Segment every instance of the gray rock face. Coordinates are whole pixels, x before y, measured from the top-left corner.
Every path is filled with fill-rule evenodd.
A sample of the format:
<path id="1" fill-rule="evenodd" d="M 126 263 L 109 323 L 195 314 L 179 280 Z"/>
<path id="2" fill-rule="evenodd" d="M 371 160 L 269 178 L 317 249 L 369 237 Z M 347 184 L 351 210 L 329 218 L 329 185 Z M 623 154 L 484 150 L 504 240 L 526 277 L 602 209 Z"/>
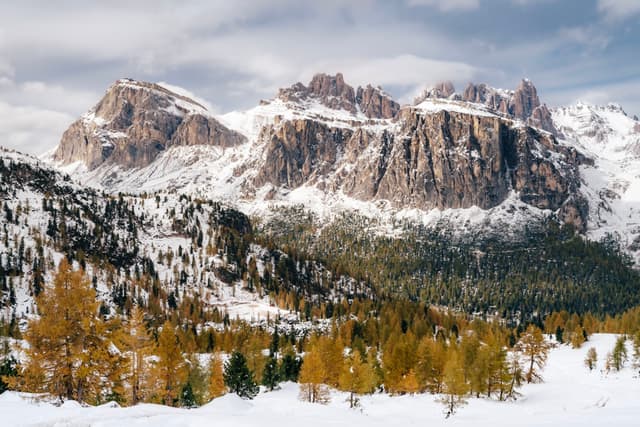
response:
<path id="1" fill-rule="evenodd" d="M 103 99 L 87 114 L 72 124 L 64 134 L 53 158 L 64 164 L 81 161 L 91 170 L 106 162 L 118 164 L 126 168 L 134 168 L 148 166 L 164 150 L 175 145 L 218 145 L 224 147 L 236 145 L 246 141 L 243 136 L 228 129 L 207 114 L 204 107 L 190 99 L 172 92 L 158 85 L 127 80 L 120 80 L 109 89 Z"/>
<path id="2" fill-rule="evenodd" d="M 578 166 L 583 160 L 576 151 L 557 144 L 554 137 L 530 127 L 513 126 L 512 122 L 501 118 L 446 111 L 425 114 L 417 109 L 406 107 L 397 114 L 400 132 L 376 134 L 363 128 L 353 130 L 336 128 L 309 120 L 285 121 L 264 131 L 269 137 L 266 160 L 261 166 L 254 182 L 257 187 L 269 183 L 276 187 L 295 188 L 303 184 L 320 184 L 325 191 L 339 191 L 361 200 L 388 200 L 397 208 L 415 207 L 426 210 L 433 209 L 480 207 L 486 209 L 498 206 L 514 190 L 523 202 L 542 209 L 559 210 L 564 220 L 583 230 L 586 224 L 585 200 L 575 197 L 579 185 Z"/>
<path id="3" fill-rule="evenodd" d="M 407 106 L 401 107 L 380 89 L 369 85 L 355 90 L 344 82 L 342 75 L 317 74 L 307 86 L 300 83 L 279 91 L 278 98 L 302 110 L 309 103 L 320 103 L 330 109 L 354 112 L 353 120 L 328 120 L 310 118 L 304 115 L 276 116 L 261 127 L 258 140 L 250 142 L 250 154 L 235 166 L 234 177 L 241 179 L 242 194 L 255 194 L 256 190 L 270 183 L 276 189 L 294 189 L 303 185 L 315 186 L 328 193 L 340 192 L 364 201 L 387 200 L 396 208 L 442 209 L 478 207 L 488 209 L 497 206 L 514 193 L 523 202 L 535 207 L 555 211 L 562 220 L 584 231 L 588 212 L 586 201 L 579 196 L 579 165 L 587 161 L 575 151 L 557 143 L 553 135 L 539 130 L 553 125 L 547 107 L 542 105 L 532 84 L 526 80 L 513 92 L 495 90 L 485 85 L 469 85 L 460 96 L 450 82 L 439 84 L 424 93 L 426 97 L 448 98 L 446 104 L 481 103 L 497 114 L 474 114 L 474 109 L 429 109 Z M 248 142 L 245 137 L 229 129 L 206 113 L 206 109 L 192 100 L 173 93 L 157 85 L 119 80 L 95 108 L 67 129 L 55 154 L 56 160 L 66 163 L 82 160 L 90 170 L 108 162 L 119 165 L 124 169 L 144 167 L 152 163 L 163 150 L 173 146 L 214 145 L 227 149 Z M 522 126 L 514 117 L 536 127 Z"/>
<path id="4" fill-rule="evenodd" d="M 498 90 L 482 83 L 478 84 L 469 83 L 461 95 L 455 94 L 455 90 L 451 82 L 443 82 L 427 90 L 415 100 L 415 104 L 430 98 L 451 98 L 462 101 L 485 105 L 491 110 L 506 116 L 521 120 L 532 126 L 549 131 L 555 135 L 559 134 L 553 123 L 550 112 L 546 106 L 540 103 L 536 88 L 531 81 L 523 79 L 515 91 Z"/>
<path id="5" fill-rule="evenodd" d="M 375 88 L 369 85 L 355 89 L 351 86 L 345 83 L 342 73 L 338 73 L 334 76 L 323 74 L 316 74 L 307 86 L 297 83 L 288 88 L 280 89 L 277 97 L 285 101 L 298 103 L 311 100 L 316 100 L 327 107 L 338 110 L 345 110 L 355 115 L 359 110 L 369 118 L 382 119 L 393 118 L 400 108 L 399 104 L 392 99 L 379 88 Z"/>

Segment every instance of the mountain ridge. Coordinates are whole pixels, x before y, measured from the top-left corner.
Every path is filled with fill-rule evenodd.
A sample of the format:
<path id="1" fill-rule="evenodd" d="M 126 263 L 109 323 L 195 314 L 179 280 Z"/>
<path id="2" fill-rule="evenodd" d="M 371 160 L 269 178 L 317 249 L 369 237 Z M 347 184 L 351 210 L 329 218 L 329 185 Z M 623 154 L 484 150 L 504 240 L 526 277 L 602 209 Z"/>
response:
<path id="1" fill-rule="evenodd" d="M 127 142 L 146 132 L 144 126 L 111 129 L 99 128 L 109 143 L 122 143 L 122 159 L 103 155 L 97 166 L 61 146 L 83 145 L 79 135 L 96 131 L 79 120 L 67 132 L 53 158 L 57 165 L 83 181 L 109 191 L 149 191 L 166 188 L 229 201 L 250 214 L 267 215 L 273 206 L 304 203 L 308 209 L 334 216 L 336 211 L 355 210 L 387 219 L 389 223 L 408 215 L 418 222 L 428 222 L 436 211 L 455 222 L 468 209 L 479 209 L 480 217 L 490 221 L 497 207 L 514 203 L 529 216 L 550 216 L 576 227 L 579 231 L 598 238 L 603 237 L 602 222 L 595 219 L 600 205 L 611 206 L 611 198 L 584 176 L 592 173 L 598 157 L 581 145 L 571 125 L 560 121 L 559 109 L 550 110 L 540 101 L 533 83 L 525 78 L 512 92 L 470 83 L 460 95 L 449 81 L 430 87 L 411 105 L 400 105 L 380 88 L 349 86 L 341 75 L 316 74 L 308 84 L 297 83 L 277 92 L 276 96 L 245 112 L 214 114 L 196 102 L 192 110 L 171 104 L 190 100 L 168 90 L 169 101 L 141 102 L 142 118 L 151 111 L 158 117 L 157 123 L 173 129 L 159 142 L 152 139 L 139 158 L 131 159 L 131 147 L 140 146 L 140 141 Z M 619 227 L 608 231 L 620 234 L 629 228 Z M 121 81 L 125 86 L 135 85 L 131 80 Z M 179 122 L 175 131 L 170 124 Z M 162 149 L 153 149 L 160 142 Z"/>

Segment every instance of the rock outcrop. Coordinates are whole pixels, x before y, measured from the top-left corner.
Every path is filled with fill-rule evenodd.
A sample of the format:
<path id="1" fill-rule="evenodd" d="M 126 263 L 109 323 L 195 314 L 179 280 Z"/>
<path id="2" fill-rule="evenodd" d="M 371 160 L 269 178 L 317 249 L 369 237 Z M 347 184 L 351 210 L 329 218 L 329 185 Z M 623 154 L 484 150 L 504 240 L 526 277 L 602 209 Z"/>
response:
<path id="1" fill-rule="evenodd" d="M 353 129 L 335 128 L 310 120 L 284 121 L 263 131 L 269 137 L 265 158 L 254 181 L 256 188 L 267 184 L 292 189 L 302 185 L 320 185 L 324 191 L 339 191 L 361 200 L 388 200 L 397 208 L 441 209 L 478 207 L 488 209 L 499 205 L 514 191 L 523 202 L 541 209 L 560 211 L 564 220 L 583 230 L 586 225 L 586 212 L 583 199 L 576 196 L 579 185 L 578 165 L 584 160 L 576 151 L 557 144 L 554 137 L 530 127 L 515 126 L 512 121 L 496 116 L 477 116 L 465 113 L 445 111 L 426 113 L 417 108 L 405 107 L 397 115 L 399 131 L 376 133 L 363 128 Z"/>
<path id="2" fill-rule="evenodd" d="M 149 165 L 162 152 L 173 145 L 218 145 L 222 147 L 232 146 L 245 142 L 245 137 L 225 127 L 207 113 L 206 108 L 189 98 L 170 91 L 159 85 L 125 79 L 118 81 L 110 87 L 103 99 L 90 111 L 71 125 L 63 135 L 60 143 L 53 156 L 54 160 L 64 164 L 82 161 L 90 171 L 106 162 L 117 164 L 127 168 L 139 168 Z"/>
<path id="3" fill-rule="evenodd" d="M 536 88 L 530 80 L 523 79 L 518 86 L 515 91 L 502 90 L 493 88 L 483 83 L 479 84 L 469 83 L 461 94 L 456 94 L 452 82 L 440 82 L 433 87 L 425 90 L 414 102 L 415 105 L 428 99 L 444 98 L 484 105 L 490 110 L 505 116 L 520 120 L 530 125 L 558 135 L 558 132 L 553 123 L 549 109 L 539 101 Z"/>
<path id="4" fill-rule="evenodd" d="M 360 110 L 367 118 L 380 119 L 389 119 L 395 117 L 401 106 L 379 88 L 375 88 L 369 85 L 355 89 L 351 86 L 345 83 L 342 73 L 338 73 L 334 76 L 323 74 L 316 74 L 307 86 L 301 83 L 297 83 L 288 88 L 280 89 L 277 97 L 285 102 L 301 103 L 307 101 L 316 101 L 329 108 L 337 110 L 344 110 L 356 115 Z"/>

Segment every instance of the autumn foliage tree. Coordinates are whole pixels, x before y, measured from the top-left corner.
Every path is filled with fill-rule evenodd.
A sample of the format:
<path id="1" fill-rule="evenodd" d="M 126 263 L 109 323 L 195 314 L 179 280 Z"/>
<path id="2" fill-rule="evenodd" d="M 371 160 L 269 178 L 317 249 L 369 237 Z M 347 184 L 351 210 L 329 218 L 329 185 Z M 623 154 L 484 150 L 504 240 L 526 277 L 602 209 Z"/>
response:
<path id="1" fill-rule="evenodd" d="M 326 378 L 325 363 L 323 362 L 321 354 L 317 348 L 311 347 L 307 352 L 304 358 L 299 377 L 300 389 L 300 399 L 313 403 L 326 403 L 330 400 L 328 388 L 324 383 Z"/>
<path id="2" fill-rule="evenodd" d="M 221 396 L 226 393 L 226 388 L 224 380 L 224 376 L 222 360 L 218 355 L 215 355 L 211 358 L 209 372 L 210 377 L 209 382 L 209 388 L 208 393 L 210 400 Z"/>
<path id="3" fill-rule="evenodd" d="M 62 400 L 71 399 L 92 403 L 99 403 L 112 394 L 114 385 L 120 382 L 118 366 L 123 362 L 119 355 L 110 350 L 109 330 L 98 316 L 99 305 L 95 292 L 83 271 L 73 269 L 65 258 L 60 263 L 52 287 L 46 287 L 37 298 L 40 317 L 31 321 L 24 337 L 30 346 L 26 349 L 27 360 L 20 374 L 19 380 L 21 388 L 28 391 L 49 393 Z"/>
<path id="4" fill-rule="evenodd" d="M 163 325 L 154 352 L 158 359 L 154 367 L 153 375 L 156 380 L 156 394 L 162 403 L 169 406 L 175 405 L 183 384 L 187 375 L 186 363 L 181 348 L 179 340 L 174 327 L 170 321 L 166 321 Z"/>
<path id="5" fill-rule="evenodd" d="M 145 358 L 151 351 L 151 338 L 144 321 L 144 313 L 140 307 L 135 305 L 132 309 L 125 328 L 124 342 L 129 356 L 130 375 L 129 379 L 131 390 L 131 403 L 134 405 L 144 399 L 144 382 L 148 369 L 146 365 Z"/>
<path id="6" fill-rule="evenodd" d="M 362 357 L 357 350 L 344 359 L 339 378 L 339 388 L 340 390 L 349 392 L 349 400 L 350 408 L 354 408 L 358 403 L 357 395 L 371 393 L 375 387 L 375 374 L 373 369 Z"/>
<path id="7" fill-rule="evenodd" d="M 464 370 L 460 356 L 457 351 L 452 349 L 449 353 L 449 356 L 444 368 L 443 383 L 443 395 L 439 400 L 444 404 L 446 417 L 447 418 L 455 414 L 458 408 L 467 403 L 465 396 L 469 391 L 469 387 L 465 379 Z"/>
<path id="8" fill-rule="evenodd" d="M 541 371 L 546 363 L 547 358 L 550 346 L 546 341 L 540 329 L 534 325 L 529 325 L 516 346 L 523 356 L 526 362 L 526 370 L 524 374 L 527 383 L 542 381 Z"/>

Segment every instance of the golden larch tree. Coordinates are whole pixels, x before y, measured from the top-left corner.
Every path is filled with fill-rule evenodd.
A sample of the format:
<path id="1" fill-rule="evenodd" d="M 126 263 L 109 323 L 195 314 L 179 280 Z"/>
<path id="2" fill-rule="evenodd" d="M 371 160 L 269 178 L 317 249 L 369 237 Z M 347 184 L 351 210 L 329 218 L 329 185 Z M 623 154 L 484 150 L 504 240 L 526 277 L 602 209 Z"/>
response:
<path id="1" fill-rule="evenodd" d="M 186 363 L 181 348 L 180 343 L 173 324 L 169 321 L 165 321 L 159 334 L 157 344 L 154 352 L 158 359 L 154 367 L 154 377 L 156 385 L 156 392 L 159 399 L 164 405 L 173 406 L 176 401 L 187 375 Z"/>
<path id="2" fill-rule="evenodd" d="M 326 403 L 330 400 L 328 388 L 324 383 L 326 377 L 325 364 L 322 359 L 321 354 L 316 347 L 311 347 L 307 352 L 304 358 L 299 377 L 300 389 L 300 399 L 313 403 Z"/>
<path id="3" fill-rule="evenodd" d="M 350 392 L 349 399 L 350 408 L 357 406 L 358 400 L 356 395 L 366 394 L 374 391 L 376 383 L 374 368 L 362 359 L 360 352 L 356 351 L 344 359 L 339 378 L 339 390 Z"/>
<path id="4" fill-rule="evenodd" d="M 22 388 L 28 391 L 50 393 L 61 400 L 70 399 L 91 403 L 100 403 L 113 393 L 112 387 L 114 381 L 118 381 L 116 365 L 121 362 L 119 355 L 112 351 L 107 329 L 104 323 L 98 316 L 99 303 L 95 292 L 82 270 L 75 271 L 65 258 L 60 262 L 52 287 L 47 287 L 37 298 L 37 304 L 40 316 L 30 322 L 25 338 L 29 345 L 26 354 L 28 359 L 21 373 L 20 379 Z"/>
<path id="5" fill-rule="evenodd" d="M 219 397 L 225 394 L 227 390 L 224 381 L 223 370 L 223 366 L 222 361 L 219 355 L 215 354 L 211 359 L 210 364 L 209 398 L 212 399 Z"/>

